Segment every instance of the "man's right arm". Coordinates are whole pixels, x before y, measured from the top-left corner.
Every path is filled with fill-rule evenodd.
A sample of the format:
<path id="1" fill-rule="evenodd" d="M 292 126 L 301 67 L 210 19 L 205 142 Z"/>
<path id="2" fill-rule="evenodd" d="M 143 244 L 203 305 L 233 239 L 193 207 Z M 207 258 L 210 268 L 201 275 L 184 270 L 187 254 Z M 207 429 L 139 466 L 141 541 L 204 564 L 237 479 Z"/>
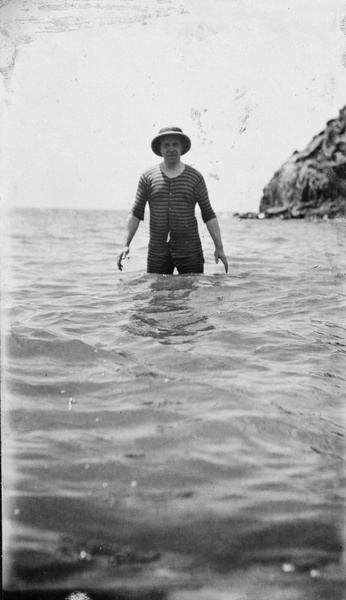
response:
<path id="1" fill-rule="evenodd" d="M 140 221 L 140 219 L 135 216 L 131 213 L 130 213 L 127 220 L 126 229 L 126 233 L 123 248 L 119 256 L 117 262 L 117 266 L 121 272 L 123 268 L 122 262 L 126 257 L 129 253 L 130 244 L 138 228 Z"/>

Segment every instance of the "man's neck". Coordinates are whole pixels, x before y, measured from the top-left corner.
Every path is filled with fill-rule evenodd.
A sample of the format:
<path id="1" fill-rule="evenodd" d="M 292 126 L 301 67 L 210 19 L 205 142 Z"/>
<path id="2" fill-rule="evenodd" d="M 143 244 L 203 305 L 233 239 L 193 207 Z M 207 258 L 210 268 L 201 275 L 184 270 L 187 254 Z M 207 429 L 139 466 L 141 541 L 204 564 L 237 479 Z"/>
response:
<path id="1" fill-rule="evenodd" d="M 184 169 L 185 165 L 180 160 L 176 163 L 167 164 L 166 161 L 163 162 L 161 166 L 162 166 L 163 170 L 172 173 L 180 172 Z"/>

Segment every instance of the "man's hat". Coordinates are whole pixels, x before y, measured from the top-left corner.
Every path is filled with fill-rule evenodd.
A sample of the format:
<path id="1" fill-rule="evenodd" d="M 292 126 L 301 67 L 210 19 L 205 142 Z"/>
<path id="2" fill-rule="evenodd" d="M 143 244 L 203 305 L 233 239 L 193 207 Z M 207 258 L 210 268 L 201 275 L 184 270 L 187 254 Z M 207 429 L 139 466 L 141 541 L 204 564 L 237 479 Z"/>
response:
<path id="1" fill-rule="evenodd" d="M 168 135 L 176 135 L 181 138 L 182 146 L 182 155 L 186 153 L 190 150 L 191 146 L 191 141 L 188 136 L 184 134 L 180 128 L 176 127 L 169 127 L 160 129 L 159 134 L 153 139 L 151 143 L 151 147 L 154 153 L 159 156 L 162 156 L 160 149 L 161 143 L 162 138 Z"/>

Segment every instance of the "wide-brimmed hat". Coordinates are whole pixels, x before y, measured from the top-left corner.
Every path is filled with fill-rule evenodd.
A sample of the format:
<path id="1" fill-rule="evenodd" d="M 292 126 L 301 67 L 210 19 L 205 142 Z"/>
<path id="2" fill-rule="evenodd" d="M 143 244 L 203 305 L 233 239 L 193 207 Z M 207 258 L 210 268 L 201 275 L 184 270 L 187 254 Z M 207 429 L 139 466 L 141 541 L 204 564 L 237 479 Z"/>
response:
<path id="1" fill-rule="evenodd" d="M 160 129 L 159 134 L 153 139 L 151 143 L 151 147 L 154 153 L 159 156 L 162 156 L 160 149 L 161 143 L 162 138 L 168 135 L 175 135 L 180 137 L 182 142 L 182 155 L 186 153 L 190 150 L 191 146 L 191 140 L 187 135 L 183 133 L 181 128 L 176 127 L 169 127 Z"/>

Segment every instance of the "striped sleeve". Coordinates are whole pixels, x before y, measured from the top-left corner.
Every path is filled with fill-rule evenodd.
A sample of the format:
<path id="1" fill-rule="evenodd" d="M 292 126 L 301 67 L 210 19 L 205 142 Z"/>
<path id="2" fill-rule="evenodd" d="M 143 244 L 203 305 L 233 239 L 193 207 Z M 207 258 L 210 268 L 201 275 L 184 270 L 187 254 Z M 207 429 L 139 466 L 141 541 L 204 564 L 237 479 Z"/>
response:
<path id="1" fill-rule="evenodd" d="M 148 200 L 148 183 L 146 178 L 144 174 L 142 174 L 139 181 L 135 198 L 135 201 L 132 207 L 131 212 L 134 216 L 143 221 L 144 221 L 145 206 Z"/>
<path id="2" fill-rule="evenodd" d="M 200 180 L 197 185 L 195 190 L 196 196 L 196 200 L 200 206 L 202 218 L 205 223 L 214 218 L 216 218 L 216 215 L 212 208 L 210 202 L 207 188 L 203 176 L 201 176 Z"/>

